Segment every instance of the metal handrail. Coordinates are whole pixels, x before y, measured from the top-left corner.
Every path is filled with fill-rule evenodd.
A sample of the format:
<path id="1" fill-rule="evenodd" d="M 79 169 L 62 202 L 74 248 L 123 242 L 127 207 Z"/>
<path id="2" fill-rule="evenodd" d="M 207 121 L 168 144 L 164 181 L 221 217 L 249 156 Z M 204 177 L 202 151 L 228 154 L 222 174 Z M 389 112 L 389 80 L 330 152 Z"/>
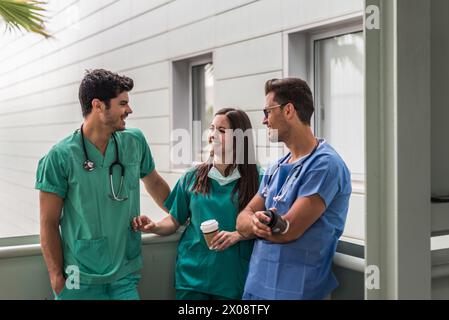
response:
<path id="1" fill-rule="evenodd" d="M 4 247 L 0 247 L 0 259 L 13 258 L 20 257 L 42 255 L 40 244 L 30 244 L 28 245 L 10 246 Z M 365 259 L 352 256 L 337 252 L 334 257 L 333 261 L 335 265 L 343 268 L 363 273 L 365 272 Z M 142 244 L 149 245 L 163 243 L 177 242 L 180 238 L 181 232 L 176 232 L 175 234 L 168 236 L 164 236 L 164 237 L 152 234 L 148 234 L 142 235 Z M 431 273 L 433 279 L 441 278 L 449 276 L 449 263 L 445 263 L 443 264 L 433 265 Z"/>
<path id="2" fill-rule="evenodd" d="M 41 250 L 41 246 L 38 242 L 37 244 L 32 244 L 12 246 L 8 246 L 0 247 L 0 259 L 21 257 L 28 256 L 34 256 L 42 254 Z M 179 231 L 172 235 L 163 237 L 153 234 L 146 234 L 142 235 L 142 244 L 146 245 L 151 244 L 165 243 L 176 242 L 180 239 L 181 232 Z"/>
<path id="3" fill-rule="evenodd" d="M 365 259 L 352 256 L 336 252 L 333 260 L 334 264 L 340 267 L 363 273 L 365 272 Z"/>

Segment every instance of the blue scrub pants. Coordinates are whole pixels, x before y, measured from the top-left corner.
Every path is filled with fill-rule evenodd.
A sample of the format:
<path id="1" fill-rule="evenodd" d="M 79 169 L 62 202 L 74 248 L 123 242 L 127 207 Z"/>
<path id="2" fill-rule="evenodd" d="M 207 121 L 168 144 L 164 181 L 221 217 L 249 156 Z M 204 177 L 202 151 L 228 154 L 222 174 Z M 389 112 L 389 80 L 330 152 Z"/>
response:
<path id="1" fill-rule="evenodd" d="M 244 292 L 242 298 L 242 300 L 266 300 L 266 299 L 253 295 L 245 291 Z"/>
<path id="2" fill-rule="evenodd" d="M 121 279 L 109 284 L 93 285 L 80 284 L 80 289 L 68 289 L 65 286 L 58 296 L 53 291 L 56 300 L 140 300 L 139 294 L 137 290 L 137 286 L 141 277 L 141 274 L 131 274 Z"/>
<path id="3" fill-rule="evenodd" d="M 243 294 L 242 300 L 266 300 L 266 299 L 253 295 L 245 291 Z M 324 300 L 331 300 L 331 294 L 330 294 L 323 299 Z"/>

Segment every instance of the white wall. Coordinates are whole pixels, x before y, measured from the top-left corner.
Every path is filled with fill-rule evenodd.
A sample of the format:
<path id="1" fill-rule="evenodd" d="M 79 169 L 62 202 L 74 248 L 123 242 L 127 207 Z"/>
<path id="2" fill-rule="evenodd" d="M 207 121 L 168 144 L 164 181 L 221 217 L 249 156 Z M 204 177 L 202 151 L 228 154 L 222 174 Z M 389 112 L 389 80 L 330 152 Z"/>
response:
<path id="1" fill-rule="evenodd" d="M 283 77 L 283 31 L 313 23 L 319 23 L 363 10 L 363 0 L 261 0 L 257 1 L 243 0 L 222 1 L 218 0 L 95 0 L 50 0 L 51 18 L 49 28 L 54 34 L 54 39 L 48 40 L 29 34 L 17 36 L 13 42 L 10 35 L 0 40 L 0 164 L 0 237 L 38 233 L 38 205 L 37 192 L 33 189 L 37 162 L 52 145 L 74 131 L 82 121 L 77 100 L 77 88 L 86 68 L 105 68 L 133 77 L 136 85 L 131 94 L 131 102 L 134 112 L 127 125 L 141 128 L 145 134 L 155 159 L 157 168 L 172 186 L 181 174 L 170 172 L 169 155 L 171 84 L 171 61 L 209 52 L 213 54 L 216 77 L 216 106 L 236 106 L 248 111 L 255 128 L 262 128 L 262 114 L 260 110 L 264 104 L 263 84 L 268 78 Z M 163 215 L 145 194 L 142 187 L 142 212 L 157 218 Z M 268 147 L 261 142 L 259 149 L 261 163 L 267 164 L 275 158 L 264 155 Z M 283 152 L 276 146 L 270 146 L 276 151 Z"/>

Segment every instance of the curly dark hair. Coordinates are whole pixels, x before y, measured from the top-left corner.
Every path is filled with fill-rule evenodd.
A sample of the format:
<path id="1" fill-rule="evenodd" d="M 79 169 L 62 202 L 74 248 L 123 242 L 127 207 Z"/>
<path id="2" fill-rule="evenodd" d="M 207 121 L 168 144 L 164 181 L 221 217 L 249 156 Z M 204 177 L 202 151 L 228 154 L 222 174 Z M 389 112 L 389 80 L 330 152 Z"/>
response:
<path id="1" fill-rule="evenodd" d="M 86 74 L 81 83 L 79 89 L 79 100 L 81 105 L 83 117 L 85 117 L 91 113 L 92 109 L 92 100 L 97 99 L 104 102 L 108 110 L 110 107 L 110 100 L 116 97 L 124 91 L 128 92 L 132 90 L 134 84 L 132 79 L 128 77 L 119 75 L 110 71 L 102 69 L 97 69 L 93 70 L 86 70 Z"/>

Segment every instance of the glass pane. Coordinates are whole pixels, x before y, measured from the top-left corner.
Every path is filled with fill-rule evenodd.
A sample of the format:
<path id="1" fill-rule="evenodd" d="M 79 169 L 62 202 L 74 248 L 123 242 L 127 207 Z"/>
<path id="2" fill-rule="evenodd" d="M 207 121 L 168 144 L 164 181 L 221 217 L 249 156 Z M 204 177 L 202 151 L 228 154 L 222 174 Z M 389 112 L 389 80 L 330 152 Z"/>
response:
<path id="1" fill-rule="evenodd" d="M 364 42 L 362 32 L 357 32 L 315 42 L 316 56 L 316 83 L 317 115 L 315 123 L 318 129 L 318 135 L 326 139 L 339 153 L 350 168 L 353 180 L 363 181 L 365 172 L 364 149 Z"/>
<path id="2" fill-rule="evenodd" d="M 337 151 L 345 161 L 351 172 L 353 192 L 350 199 L 348 215 L 343 236 L 355 239 L 364 240 L 365 216 L 366 209 L 365 204 L 364 177 L 365 173 L 364 104 L 364 43 L 362 31 L 357 33 L 348 34 L 315 42 L 315 82 L 316 114 L 315 123 L 318 135 L 326 139 Z"/>
<path id="3" fill-rule="evenodd" d="M 192 112 L 194 124 L 193 125 L 193 160 L 200 162 L 207 160 L 209 156 L 209 146 L 206 138 L 208 129 L 211 122 L 212 122 L 214 109 L 214 69 L 212 63 L 210 63 L 192 67 L 192 104 L 193 108 Z"/>

